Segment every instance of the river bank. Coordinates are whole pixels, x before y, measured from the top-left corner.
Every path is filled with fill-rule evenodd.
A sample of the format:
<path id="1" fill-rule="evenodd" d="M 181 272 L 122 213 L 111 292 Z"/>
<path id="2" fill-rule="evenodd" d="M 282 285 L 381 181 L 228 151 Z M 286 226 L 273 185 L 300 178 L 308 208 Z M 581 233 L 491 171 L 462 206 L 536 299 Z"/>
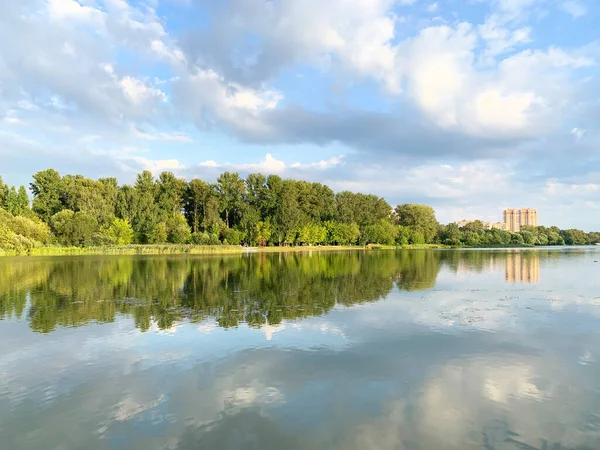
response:
<path id="1" fill-rule="evenodd" d="M 0 250 L 0 256 L 51 256 L 100 255 L 133 255 L 192 254 L 196 255 L 209 254 L 214 255 L 225 254 L 299 252 L 315 251 L 319 252 L 326 251 L 371 250 L 425 249 L 438 248 L 448 248 L 447 246 L 432 244 L 397 246 L 372 245 L 364 246 L 299 246 L 277 247 L 249 247 L 220 245 L 210 246 L 162 244 L 158 245 L 138 245 L 95 247 L 58 247 L 50 246 L 30 249 L 28 253 L 20 253 Z"/>

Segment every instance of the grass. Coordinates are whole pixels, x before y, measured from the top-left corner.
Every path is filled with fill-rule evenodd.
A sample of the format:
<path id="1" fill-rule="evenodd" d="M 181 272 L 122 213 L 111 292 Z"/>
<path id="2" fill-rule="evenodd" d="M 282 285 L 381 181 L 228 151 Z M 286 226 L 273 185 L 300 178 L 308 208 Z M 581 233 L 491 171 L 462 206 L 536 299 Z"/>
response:
<path id="1" fill-rule="evenodd" d="M 244 247 L 231 245 L 212 245 L 202 246 L 198 245 L 155 244 L 151 245 L 138 245 L 95 247 L 71 247 L 49 246 L 30 249 L 28 253 L 21 253 L 21 255 L 40 256 L 97 255 L 150 255 L 173 254 L 241 254 L 245 252 Z M 296 252 L 318 251 L 377 250 L 418 249 L 446 248 L 446 246 L 431 244 L 409 245 L 400 247 L 383 245 L 353 246 L 317 246 L 273 247 L 248 247 L 249 251 L 261 253 Z M 20 253 L 0 249 L 0 256 L 16 256 Z"/>

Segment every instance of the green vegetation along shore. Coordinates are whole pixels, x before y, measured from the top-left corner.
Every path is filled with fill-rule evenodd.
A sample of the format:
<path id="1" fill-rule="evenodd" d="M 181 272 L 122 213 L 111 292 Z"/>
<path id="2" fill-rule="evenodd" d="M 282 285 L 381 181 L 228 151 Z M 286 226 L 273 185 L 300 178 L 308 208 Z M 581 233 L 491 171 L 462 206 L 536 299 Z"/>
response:
<path id="1" fill-rule="evenodd" d="M 289 251 L 333 248 L 338 249 L 374 246 L 378 248 L 413 248 L 422 246 L 481 247 L 594 244 L 600 242 L 600 233 L 577 230 L 561 230 L 556 227 L 524 227 L 520 233 L 485 229 L 479 220 L 460 228 L 455 224 L 441 225 L 437 220 L 433 208 L 426 205 L 402 204 L 393 209 L 386 200 L 375 195 L 345 191 L 336 194 L 327 185 L 286 179 L 273 175 L 251 174 L 244 180 L 236 173 L 224 172 L 213 185 L 197 178 L 188 182 L 169 172 L 162 172 L 156 180 L 148 170 L 139 174 L 134 185 L 119 185 L 115 178 L 90 179 L 79 175 L 61 175 L 52 168 L 34 174 L 30 188 L 33 198 L 31 202 L 25 187 L 6 186 L 0 177 L 0 254 L 9 255 L 198 253 L 219 253 L 242 252 L 244 247 L 258 247 L 263 251 Z"/>

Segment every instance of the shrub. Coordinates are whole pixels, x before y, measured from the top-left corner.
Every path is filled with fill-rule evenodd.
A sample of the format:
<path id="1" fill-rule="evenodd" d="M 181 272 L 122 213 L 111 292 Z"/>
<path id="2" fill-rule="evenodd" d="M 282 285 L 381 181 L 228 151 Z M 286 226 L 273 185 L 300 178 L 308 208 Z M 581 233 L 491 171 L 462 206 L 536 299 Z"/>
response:
<path id="1" fill-rule="evenodd" d="M 101 228 L 101 234 L 105 237 L 109 244 L 118 245 L 118 246 L 129 245 L 133 241 L 134 231 L 128 221 L 123 219 L 115 218 L 110 225 L 106 225 Z"/>

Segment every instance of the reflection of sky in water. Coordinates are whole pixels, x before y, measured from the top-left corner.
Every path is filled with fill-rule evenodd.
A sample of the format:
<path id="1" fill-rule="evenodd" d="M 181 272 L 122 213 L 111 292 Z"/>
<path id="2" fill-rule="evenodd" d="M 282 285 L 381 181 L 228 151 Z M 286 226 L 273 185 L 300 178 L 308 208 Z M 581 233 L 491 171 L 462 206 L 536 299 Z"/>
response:
<path id="1" fill-rule="evenodd" d="M 139 332 L 128 317 L 118 317 L 114 323 L 57 329 L 48 335 L 31 332 L 26 317 L 0 321 L 0 433 L 7 448 L 174 449 L 211 448 L 311 449 L 320 448 L 435 449 L 440 448 L 551 449 L 600 449 L 600 372 L 597 361 L 600 344 L 600 301 L 598 252 L 541 261 L 537 283 L 506 283 L 504 265 L 484 267 L 481 271 L 440 269 L 433 289 L 411 292 L 394 289 L 383 301 L 333 309 L 328 314 L 256 328 L 245 325 L 230 329 L 221 328 L 210 318 L 199 323 L 179 322 L 164 331 L 154 323 L 147 332 Z"/>

